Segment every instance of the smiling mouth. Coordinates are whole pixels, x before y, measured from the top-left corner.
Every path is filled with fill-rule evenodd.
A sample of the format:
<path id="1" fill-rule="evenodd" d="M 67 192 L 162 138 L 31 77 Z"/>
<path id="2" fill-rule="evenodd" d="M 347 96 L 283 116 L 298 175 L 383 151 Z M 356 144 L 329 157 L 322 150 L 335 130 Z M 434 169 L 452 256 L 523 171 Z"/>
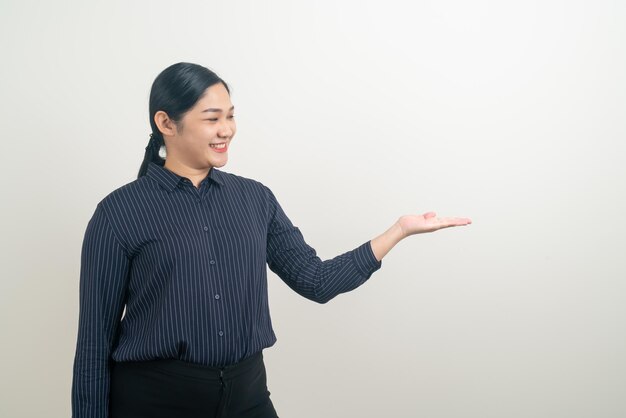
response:
<path id="1" fill-rule="evenodd" d="M 228 143 L 223 143 L 219 144 L 209 144 L 209 147 L 213 149 L 215 153 L 226 153 L 228 149 Z"/>

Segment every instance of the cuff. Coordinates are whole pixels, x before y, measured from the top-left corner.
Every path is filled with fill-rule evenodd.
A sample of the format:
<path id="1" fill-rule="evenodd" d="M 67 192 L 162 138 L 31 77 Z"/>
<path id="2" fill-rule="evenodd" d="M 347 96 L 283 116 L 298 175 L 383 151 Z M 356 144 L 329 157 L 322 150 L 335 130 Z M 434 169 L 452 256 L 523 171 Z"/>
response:
<path id="1" fill-rule="evenodd" d="M 354 261 L 357 267 L 363 275 L 368 276 L 368 277 L 374 272 L 381 268 L 382 260 L 377 260 L 373 252 L 371 245 L 371 240 L 367 241 L 358 247 L 352 252 Z"/>

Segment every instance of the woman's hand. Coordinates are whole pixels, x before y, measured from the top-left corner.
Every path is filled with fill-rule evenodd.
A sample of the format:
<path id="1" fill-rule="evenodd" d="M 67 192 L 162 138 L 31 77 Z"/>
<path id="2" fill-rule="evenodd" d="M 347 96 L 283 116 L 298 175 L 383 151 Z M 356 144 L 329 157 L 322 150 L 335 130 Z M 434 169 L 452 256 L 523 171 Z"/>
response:
<path id="1" fill-rule="evenodd" d="M 435 212 L 428 212 L 422 215 L 405 215 L 400 217 L 388 230 L 371 240 L 371 248 L 378 262 L 401 240 L 411 235 L 420 233 L 429 232 L 448 227 L 471 224 L 471 219 L 450 217 L 444 218 L 437 218 Z"/>
<path id="2" fill-rule="evenodd" d="M 423 214 L 424 215 L 404 215 L 399 218 L 398 223 L 404 237 L 420 233 L 431 232 L 441 229 L 454 226 L 461 226 L 471 224 L 471 219 L 467 218 L 453 217 L 436 217 L 436 213 L 431 211 Z"/>

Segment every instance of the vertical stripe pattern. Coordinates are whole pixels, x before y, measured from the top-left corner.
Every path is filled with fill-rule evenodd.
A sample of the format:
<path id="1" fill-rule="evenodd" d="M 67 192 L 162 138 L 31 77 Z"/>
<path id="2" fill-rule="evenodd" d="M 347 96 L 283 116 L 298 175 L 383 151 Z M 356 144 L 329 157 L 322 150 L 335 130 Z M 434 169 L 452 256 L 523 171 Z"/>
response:
<path id="1" fill-rule="evenodd" d="M 331 259 L 322 261 L 304 239 L 302 232 L 288 218 L 271 190 L 261 182 L 213 168 L 197 188 L 190 180 L 152 162 L 145 175 L 116 189 L 99 202 L 86 228 L 81 251 L 78 334 L 73 371 L 72 394 L 72 417 L 77 418 L 107 418 L 108 412 L 110 361 L 143 361 L 162 358 L 171 358 L 211 366 L 223 366 L 240 361 L 276 342 L 269 311 L 267 287 L 267 267 L 296 292 L 306 298 L 322 304 L 363 284 L 383 264 L 374 257 L 370 240 Z"/>

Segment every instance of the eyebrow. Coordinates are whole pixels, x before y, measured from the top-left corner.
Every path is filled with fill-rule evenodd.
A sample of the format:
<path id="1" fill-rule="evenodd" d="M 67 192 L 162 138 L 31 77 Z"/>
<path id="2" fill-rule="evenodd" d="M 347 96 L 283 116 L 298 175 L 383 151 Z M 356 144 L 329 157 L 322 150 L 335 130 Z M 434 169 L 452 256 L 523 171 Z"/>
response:
<path id="1" fill-rule="evenodd" d="M 202 113 L 207 112 L 222 112 L 222 109 L 216 108 L 209 108 L 204 110 L 203 109 Z M 234 106 L 233 106 L 228 110 L 233 110 L 234 108 Z"/>

